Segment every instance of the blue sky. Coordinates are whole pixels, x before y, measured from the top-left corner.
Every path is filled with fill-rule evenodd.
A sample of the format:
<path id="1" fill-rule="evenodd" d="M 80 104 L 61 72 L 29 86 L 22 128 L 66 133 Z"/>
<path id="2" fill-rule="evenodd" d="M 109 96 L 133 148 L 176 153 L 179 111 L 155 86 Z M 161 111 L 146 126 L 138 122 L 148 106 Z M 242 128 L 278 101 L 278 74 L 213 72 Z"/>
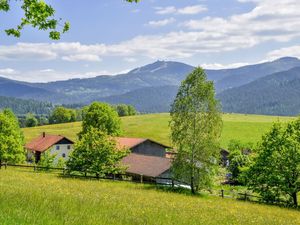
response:
<path id="1" fill-rule="evenodd" d="M 27 28 L 23 32 L 21 38 L 6 37 L 4 29 L 15 27 L 21 18 L 20 3 L 12 1 L 13 7 L 9 13 L 0 12 L 0 61 L 0 76 L 32 82 L 43 82 L 76 78 L 92 77 L 97 75 L 123 73 L 131 69 L 159 60 L 169 60 L 178 61 L 206 68 L 227 68 L 270 60 L 285 56 L 300 56 L 300 0 L 174 0 L 142 0 L 137 4 L 131 4 L 121 0 L 69 0 L 59 1 L 48 1 L 57 11 L 55 16 L 71 22 L 71 30 L 58 41 L 49 40 L 48 33 Z"/>

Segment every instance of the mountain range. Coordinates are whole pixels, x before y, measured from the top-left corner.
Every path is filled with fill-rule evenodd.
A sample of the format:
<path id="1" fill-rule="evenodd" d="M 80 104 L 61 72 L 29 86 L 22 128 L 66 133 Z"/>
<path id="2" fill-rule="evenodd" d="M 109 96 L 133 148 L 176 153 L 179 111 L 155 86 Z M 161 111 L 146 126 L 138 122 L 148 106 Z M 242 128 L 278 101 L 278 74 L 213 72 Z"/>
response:
<path id="1" fill-rule="evenodd" d="M 103 75 L 92 78 L 82 79 L 75 79 L 45 83 L 30 83 L 0 78 L 0 96 L 5 96 L 26 99 L 32 99 L 42 101 L 49 101 L 55 104 L 72 104 L 76 103 L 87 104 L 93 101 L 103 101 L 114 104 L 124 103 L 134 105 L 138 111 L 145 113 L 154 112 L 165 112 L 169 111 L 170 105 L 174 98 L 181 82 L 195 67 L 183 63 L 170 61 L 157 61 L 153 63 L 139 68 L 134 69 L 125 74 L 111 76 Z M 222 102 L 223 111 L 227 112 L 250 113 L 278 115 L 295 115 L 300 113 L 300 60 L 292 57 L 285 57 L 274 61 L 240 67 L 239 68 L 216 70 L 205 70 L 207 74 L 207 79 L 214 81 L 217 95 L 217 98 Z"/>

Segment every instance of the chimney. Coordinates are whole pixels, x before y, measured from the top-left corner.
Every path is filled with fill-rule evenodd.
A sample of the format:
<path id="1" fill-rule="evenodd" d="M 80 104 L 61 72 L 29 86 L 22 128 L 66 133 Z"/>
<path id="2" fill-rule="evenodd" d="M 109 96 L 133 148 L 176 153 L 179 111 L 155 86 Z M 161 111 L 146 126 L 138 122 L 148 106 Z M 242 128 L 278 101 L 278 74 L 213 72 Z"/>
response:
<path id="1" fill-rule="evenodd" d="M 45 137 L 46 135 L 45 131 L 44 133 L 43 131 L 42 136 Z"/>

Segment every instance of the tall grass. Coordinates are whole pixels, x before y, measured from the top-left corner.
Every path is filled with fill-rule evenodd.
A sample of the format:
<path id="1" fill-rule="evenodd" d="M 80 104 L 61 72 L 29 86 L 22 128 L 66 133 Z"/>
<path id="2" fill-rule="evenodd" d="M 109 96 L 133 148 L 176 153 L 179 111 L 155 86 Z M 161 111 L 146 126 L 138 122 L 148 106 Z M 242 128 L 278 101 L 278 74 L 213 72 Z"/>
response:
<path id="1" fill-rule="evenodd" d="M 222 199 L 218 197 L 194 196 L 179 194 L 157 190 L 154 186 L 129 183 L 125 182 L 94 180 L 86 180 L 61 178 L 56 175 L 44 173 L 37 173 L 12 169 L 2 170 L 0 172 L 0 224 L 26 224 L 30 225 L 41 224 L 65 224 L 69 225 L 78 224 L 189 224 L 225 224 L 257 224 L 269 225 L 282 224 L 300 224 L 300 211 L 227 199 Z"/>

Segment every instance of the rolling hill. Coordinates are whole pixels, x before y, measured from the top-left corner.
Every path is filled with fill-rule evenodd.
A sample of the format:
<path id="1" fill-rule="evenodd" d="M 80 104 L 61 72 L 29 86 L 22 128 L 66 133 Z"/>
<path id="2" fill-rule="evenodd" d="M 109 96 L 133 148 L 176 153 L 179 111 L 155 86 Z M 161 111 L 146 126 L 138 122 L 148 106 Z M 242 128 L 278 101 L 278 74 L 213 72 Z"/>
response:
<path id="1" fill-rule="evenodd" d="M 300 115 L 300 66 L 287 71 L 275 73 L 254 81 L 245 85 L 227 90 L 219 94 L 218 97 L 221 101 L 223 105 L 223 111 L 228 112 L 260 114 L 295 115 Z"/>
<path id="2" fill-rule="evenodd" d="M 224 114 L 222 118 L 224 123 L 221 139 L 221 146 L 226 149 L 228 144 L 231 139 L 241 140 L 243 142 L 251 142 L 255 143 L 260 140 L 262 135 L 272 126 L 273 122 L 278 121 L 285 122 L 294 119 L 294 117 L 281 117 L 273 116 L 251 115 L 229 114 Z M 171 144 L 169 139 L 170 131 L 168 125 L 169 125 L 170 117 L 166 112 L 161 114 L 150 114 L 134 116 L 124 117 L 121 118 L 122 122 L 122 128 L 123 132 L 122 136 L 145 138 L 149 138 L 167 145 Z M 76 122 L 74 123 L 70 123 L 42 126 L 30 128 L 23 128 L 26 141 L 29 141 L 44 132 L 52 134 L 58 134 L 65 135 L 75 141 L 81 128 L 81 122 Z"/>

